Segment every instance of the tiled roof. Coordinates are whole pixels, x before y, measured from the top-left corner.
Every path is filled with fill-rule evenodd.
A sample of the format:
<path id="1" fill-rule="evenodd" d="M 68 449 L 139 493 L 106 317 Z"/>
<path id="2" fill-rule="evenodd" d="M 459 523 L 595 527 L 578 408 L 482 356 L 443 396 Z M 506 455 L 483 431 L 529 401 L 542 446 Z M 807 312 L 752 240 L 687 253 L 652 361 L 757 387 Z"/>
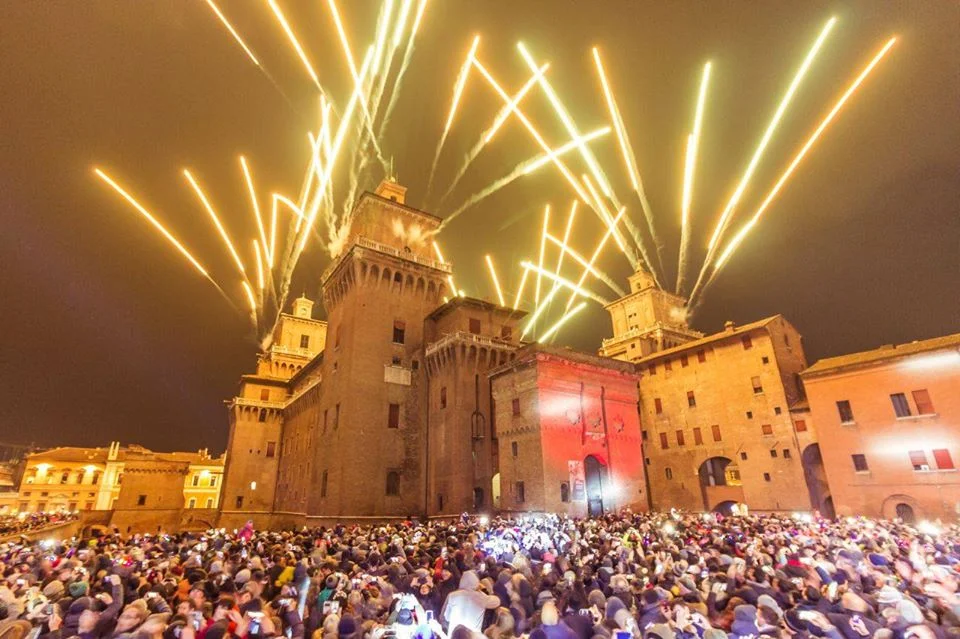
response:
<path id="1" fill-rule="evenodd" d="M 858 366 L 906 357 L 912 355 L 937 350 L 960 347 L 960 333 L 925 340 L 921 340 L 899 345 L 888 345 L 875 349 L 829 358 L 821 359 L 802 373 L 804 377 L 814 376 L 838 369 Z"/>

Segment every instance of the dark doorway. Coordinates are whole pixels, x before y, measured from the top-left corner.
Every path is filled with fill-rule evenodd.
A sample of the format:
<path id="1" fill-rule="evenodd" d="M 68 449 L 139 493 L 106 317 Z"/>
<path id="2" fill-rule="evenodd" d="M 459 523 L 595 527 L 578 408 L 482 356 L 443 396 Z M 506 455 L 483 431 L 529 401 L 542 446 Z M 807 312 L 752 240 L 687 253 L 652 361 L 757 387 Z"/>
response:
<path id="1" fill-rule="evenodd" d="M 480 511 L 484 506 L 484 492 L 483 488 L 476 487 L 473 492 L 474 512 Z"/>
<path id="2" fill-rule="evenodd" d="M 821 515 L 825 518 L 833 520 L 836 519 L 836 514 L 832 496 L 829 496 L 824 499 Z"/>
<path id="3" fill-rule="evenodd" d="M 603 515 L 604 509 L 603 492 L 607 483 L 607 468 L 600 460 L 591 455 L 585 458 L 584 466 L 588 511 L 588 516 L 595 517 Z"/>
<path id="4" fill-rule="evenodd" d="M 915 516 L 913 508 L 909 504 L 903 503 L 898 503 L 895 509 L 896 517 L 900 519 L 905 523 L 912 524 L 915 522 Z"/>
<path id="5" fill-rule="evenodd" d="M 713 509 L 713 512 L 719 513 L 725 516 L 732 516 L 733 512 L 733 507 L 738 504 L 733 501 L 726 501 L 718 503 Z"/>

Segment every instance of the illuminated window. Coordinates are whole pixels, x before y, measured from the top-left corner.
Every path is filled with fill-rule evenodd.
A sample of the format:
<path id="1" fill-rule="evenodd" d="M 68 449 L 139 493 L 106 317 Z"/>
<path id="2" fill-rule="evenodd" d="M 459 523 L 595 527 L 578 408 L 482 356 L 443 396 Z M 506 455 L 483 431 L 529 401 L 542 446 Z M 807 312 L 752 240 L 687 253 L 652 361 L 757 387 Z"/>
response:
<path id="1" fill-rule="evenodd" d="M 696 407 L 696 402 L 695 395 L 694 391 L 689 391 L 687 392 L 687 396 L 688 406 L 691 407 Z"/>
<path id="2" fill-rule="evenodd" d="M 748 350 L 752 348 L 752 340 L 750 335 L 743 335 L 741 338 L 742 345 L 744 350 Z"/>
<path id="3" fill-rule="evenodd" d="M 763 389 L 760 377 L 755 376 L 751 378 L 752 387 L 754 394 L 758 394 L 763 393 Z"/>
<path id="4" fill-rule="evenodd" d="M 702 429 L 700 427 L 696 427 L 693 429 L 695 445 L 702 445 L 703 443 Z"/>
<path id="5" fill-rule="evenodd" d="M 679 446 L 683 446 L 685 445 L 685 441 L 684 434 L 683 430 L 676 430 L 676 434 L 677 444 Z"/>
<path id="6" fill-rule="evenodd" d="M 400 416 L 400 404 L 394 403 L 390 403 L 388 410 L 388 428 L 395 429 L 399 428 Z"/>
<path id="7" fill-rule="evenodd" d="M 796 432 L 807 432 L 807 426 L 804 420 L 797 420 L 795 423 L 795 428 Z"/>
<path id="8" fill-rule="evenodd" d="M 911 416 L 911 413 L 908 401 L 904 393 L 897 393 L 889 395 L 897 418 L 902 418 Z"/>
<path id="9" fill-rule="evenodd" d="M 924 471 L 929 470 L 929 467 L 926 456 L 924 451 L 920 450 L 915 450 L 908 453 L 912 466 L 915 471 Z"/>
<path id="10" fill-rule="evenodd" d="M 300 349 L 309 349 L 310 340 L 310 336 L 306 334 L 302 334 L 300 337 Z"/>
<path id="11" fill-rule="evenodd" d="M 271 441 L 267 442 L 266 449 L 266 458 L 272 458 L 276 456 L 276 442 Z"/>
<path id="12" fill-rule="evenodd" d="M 655 398 L 654 401 L 656 414 L 660 415 L 663 411 L 662 402 L 660 398 Z"/>
<path id="13" fill-rule="evenodd" d="M 519 416 L 521 413 L 521 404 L 519 398 L 513 398 L 512 401 L 512 414 L 515 416 Z"/>
<path id="14" fill-rule="evenodd" d="M 841 423 L 854 423 L 854 417 L 849 400 L 838 400 L 836 403 Z"/>
<path id="15" fill-rule="evenodd" d="M 869 467 L 866 458 L 864 454 L 852 454 L 851 457 L 855 471 L 858 472 L 865 472 L 869 471 Z"/>
<path id="16" fill-rule="evenodd" d="M 772 425 L 768 424 L 763 424 L 762 427 L 762 434 L 765 436 L 772 436 L 773 434 L 773 430 Z"/>
<path id="17" fill-rule="evenodd" d="M 481 330 L 481 323 L 479 319 L 473 318 L 469 318 L 469 332 L 473 334 L 480 334 Z"/>
<path id="18" fill-rule="evenodd" d="M 928 391 L 925 389 L 911 391 L 919 415 L 935 414 L 934 407 Z"/>
<path id="19" fill-rule="evenodd" d="M 713 439 L 715 442 L 719 442 L 722 438 L 721 436 L 720 425 L 712 425 L 711 427 Z"/>
<path id="20" fill-rule="evenodd" d="M 934 449 L 932 452 L 938 469 L 943 470 L 953 470 L 955 467 L 948 449 Z"/>
<path id="21" fill-rule="evenodd" d="M 661 448 L 665 450 L 669 448 L 668 437 L 666 433 L 659 433 L 660 442 Z"/>
<path id="22" fill-rule="evenodd" d="M 405 340 L 405 321 L 395 320 L 393 324 L 393 334 L 392 339 L 393 343 L 398 344 L 404 344 Z"/>

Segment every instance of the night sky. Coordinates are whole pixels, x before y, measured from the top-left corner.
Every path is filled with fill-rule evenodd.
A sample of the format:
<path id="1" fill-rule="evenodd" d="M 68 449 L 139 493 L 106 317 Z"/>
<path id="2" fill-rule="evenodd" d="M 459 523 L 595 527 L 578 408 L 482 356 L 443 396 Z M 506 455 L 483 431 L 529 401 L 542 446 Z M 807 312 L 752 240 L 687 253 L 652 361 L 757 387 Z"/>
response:
<path id="1" fill-rule="evenodd" d="M 501 105 L 479 76 L 472 75 L 428 200 L 427 176 L 459 66 L 475 32 L 483 36 L 479 57 L 512 93 L 529 77 L 514 44 L 522 38 L 538 60 L 552 62 L 548 76 L 584 132 L 607 124 L 607 113 L 590 57 L 590 46 L 601 47 L 665 246 L 666 281 L 675 282 L 683 153 L 704 61 L 714 61 L 693 202 L 693 278 L 707 238 L 797 66 L 829 16 L 840 20 L 797 95 L 739 207 L 734 230 L 750 215 L 799 146 L 847 84 L 887 38 L 897 33 L 902 39 L 852 100 L 712 287 L 692 322 L 697 329 L 713 333 L 728 319 L 744 323 L 780 312 L 804 334 L 809 359 L 960 331 L 960 38 L 960 4 L 946 1 L 858 2 L 737 2 L 689 0 L 431 0 L 395 116 L 383 142 L 412 205 L 443 215 L 538 149 L 513 118 L 444 206 L 437 204 L 467 150 Z M 296 194 L 307 158 L 306 132 L 315 120 L 318 94 L 263 1 L 222 0 L 221 6 L 269 70 L 272 80 L 252 65 L 202 0 L 86 0 L 82 2 L 5 2 L 0 5 L 0 333 L 0 442 L 104 446 L 113 438 L 162 450 L 226 447 L 227 415 L 222 401 L 234 395 L 240 375 L 254 367 L 256 346 L 247 318 L 234 310 L 134 212 L 91 174 L 96 163 L 121 180 L 187 243 L 243 307 L 229 255 L 179 172 L 186 165 L 197 175 L 245 248 L 256 231 L 236 157 L 246 153 L 260 190 Z M 457 219 L 439 239 L 466 293 L 493 298 L 482 255 L 493 254 L 509 297 L 519 282 L 521 259 L 535 258 L 541 211 L 546 202 L 565 213 L 574 194 L 550 167 L 511 185 Z M 349 79 L 331 20 L 320 0 L 281 0 L 324 85 L 343 104 Z M 591 351 L 611 332 L 605 311 L 593 304 L 559 340 Z M 340 1 L 357 57 L 372 39 L 378 2 Z M 592 145 L 637 223 L 643 222 L 612 136 Z M 523 104 L 552 145 L 569 140 L 541 93 L 534 91 Z M 316 248 L 300 265 L 293 288 L 316 297 L 326 257 Z M 581 206 L 572 244 L 586 254 L 601 235 L 600 223 Z M 625 283 L 630 268 L 623 256 L 608 248 L 600 266 Z M 615 295 L 594 280 L 589 286 L 611 299 Z M 364 187 L 372 189 L 382 175 L 370 174 Z M 554 234 L 562 233 L 562 218 L 554 216 Z"/>

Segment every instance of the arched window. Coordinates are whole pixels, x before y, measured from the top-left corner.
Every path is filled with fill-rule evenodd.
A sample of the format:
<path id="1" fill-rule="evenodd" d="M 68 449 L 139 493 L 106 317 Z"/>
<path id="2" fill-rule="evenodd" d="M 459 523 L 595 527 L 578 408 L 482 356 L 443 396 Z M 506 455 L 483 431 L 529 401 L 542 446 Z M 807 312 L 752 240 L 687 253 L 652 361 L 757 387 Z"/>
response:
<path id="1" fill-rule="evenodd" d="M 387 496 L 399 496 L 400 488 L 400 477 L 398 471 L 388 471 L 386 477 L 386 490 L 385 492 Z"/>
<path id="2" fill-rule="evenodd" d="M 666 467 L 665 470 L 666 479 L 671 480 L 672 480 L 673 476 L 672 470 L 670 467 Z"/>

